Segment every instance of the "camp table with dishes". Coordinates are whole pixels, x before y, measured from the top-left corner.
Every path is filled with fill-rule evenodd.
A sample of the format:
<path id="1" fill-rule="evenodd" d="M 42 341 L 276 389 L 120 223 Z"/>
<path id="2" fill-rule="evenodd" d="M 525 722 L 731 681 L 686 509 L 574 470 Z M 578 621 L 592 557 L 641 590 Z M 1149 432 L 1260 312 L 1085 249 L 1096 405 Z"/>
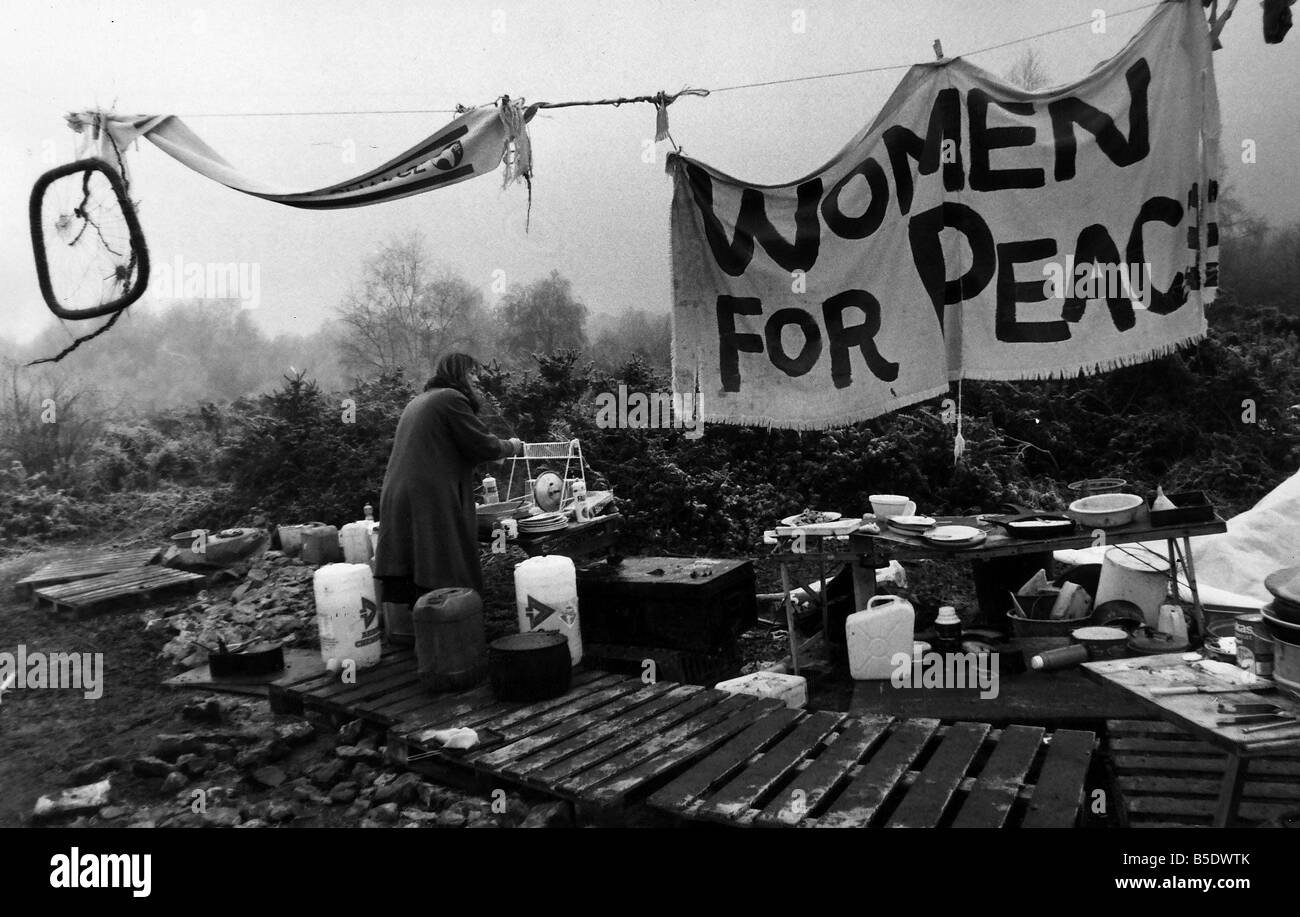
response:
<path id="1" fill-rule="evenodd" d="M 1181 726 L 1212 745 L 1228 752 L 1228 762 L 1221 786 L 1214 821 L 1216 827 L 1228 826 L 1235 818 L 1250 759 L 1300 747 L 1300 722 L 1287 724 L 1280 720 L 1266 729 L 1256 729 L 1266 723 L 1225 724 L 1221 721 L 1229 718 L 1221 707 L 1268 703 L 1275 706 L 1282 715 L 1290 714 L 1300 718 L 1300 702 L 1276 690 L 1260 693 L 1245 686 L 1238 686 L 1194 667 L 1184 654 L 1177 653 L 1085 663 L 1082 668 L 1086 675 L 1137 698 L 1164 719 Z M 1193 693 L 1163 693 L 1179 687 Z"/>
<path id="2" fill-rule="evenodd" d="M 988 520 L 1010 517 L 991 514 L 967 517 L 936 517 L 937 524 L 959 524 L 985 528 L 988 537 L 981 543 L 968 547 L 937 547 L 915 535 L 880 526 L 879 533 L 858 532 L 849 537 L 852 547 L 870 558 L 873 568 L 880 553 L 899 561 L 945 557 L 978 560 L 1092 547 L 1103 543 L 1107 547 L 1144 542 L 1167 542 L 1170 580 L 1177 586 L 1179 566 L 1183 568 L 1197 621 L 1203 624 L 1204 618 L 1190 546 L 1190 537 L 1227 532 L 1226 521 L 1216 516 L 1213 520 L 1166 525 L 1154 524 L 1147 509 L 1143 506 L 1132 523 L 1102 530 L 1105 542 L 1100 542 L 1093 530 L 1080 526 L 1073 533 L 1041 537 L 1014 537 Z M 855 586 L 873 586 L 873 579 L 855 577 Z M 859 592 L 855 597 L 858 607 L 863 607 L 870 595 Z"/>

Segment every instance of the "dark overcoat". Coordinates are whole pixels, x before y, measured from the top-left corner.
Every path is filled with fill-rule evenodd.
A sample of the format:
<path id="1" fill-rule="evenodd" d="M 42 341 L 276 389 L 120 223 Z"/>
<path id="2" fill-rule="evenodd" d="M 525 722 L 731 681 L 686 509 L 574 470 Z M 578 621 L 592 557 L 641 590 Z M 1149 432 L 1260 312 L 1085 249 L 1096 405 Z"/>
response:
<path id="1" fill-rule="evenodd" d="M 375 573 L 379 577 L 411 578 L 423 590 L 457 586 L 483 590 L 476 532 L 473 468 L 477 464 L 511 455 L 511 446 L 488 431 L 464 394 L 452 388 L 436 388 L 414 397 L 399 419 L 381 493 L 378 542 Z"/>

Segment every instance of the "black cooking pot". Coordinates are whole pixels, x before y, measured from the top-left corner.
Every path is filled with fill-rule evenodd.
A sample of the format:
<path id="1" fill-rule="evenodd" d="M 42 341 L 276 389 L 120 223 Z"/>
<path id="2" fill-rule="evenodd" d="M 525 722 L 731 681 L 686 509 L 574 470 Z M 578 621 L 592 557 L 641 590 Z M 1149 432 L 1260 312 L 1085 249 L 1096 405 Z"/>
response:
<path id="1" fill-rule="evenodd" d="M 259 642 L 247 646 L 237 652 L 225 652 L 209 653 L 208 659 L 211 677 L 259 676 L 282 671 L 286 667 L 281 643 Z"/>
<path id="2" fill-rule="evenodd" d="M 543 700 L 564 694 L 570 688 L 572 665 L 568 642 L 564 635 L 553 631 L 536 631 L 499 638 L 489 645 L 488 660 L 490 682 L 495 695 L 499 700 L 529 702 Z"/>

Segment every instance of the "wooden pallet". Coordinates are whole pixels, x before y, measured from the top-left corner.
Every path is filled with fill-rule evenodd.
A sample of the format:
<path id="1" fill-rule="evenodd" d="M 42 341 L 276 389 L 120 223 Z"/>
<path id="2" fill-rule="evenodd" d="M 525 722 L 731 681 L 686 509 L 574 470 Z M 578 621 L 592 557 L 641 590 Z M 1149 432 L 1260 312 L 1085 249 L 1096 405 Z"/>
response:
<path id="1" fill-rule="evenodd" d="M 1212 822 L 1227 761 L 1227 754 L 1164 721 L 1108 720 L 1106 747 L 1126 824 L 1132 827 L 1209 826 Z M 1242 822 L 1268 823 L 1300 812 L 1300 750 L 1251 759 L 1237 815 Z"/>
<path id="2" fill-rule="evenodd" d="M 431 717 L 419 727 L 389 730 L 389 749 L 404 749 L 408 760 L 417 759 L 459 764 L 494 782 L 535 790 L 597 810 L 617 810 L 782 706 L 778 700 L 728 694 L 714 689 L 663 681 L 648 685 L 635 678 L 589 671 L 575 678 L 575 686 L 561 698 L 528 705 L 501 704 L 471 693 L 463 700 L 416 712 L 415 717 Z M 459 759 L 437 749 L 430 732 L 465 725 L 479 732 L 481 745 Z"/>
<path id="3" fill-rule="evenodd" d="M 887 716 L 850 717 L 836 712 L 777 710 L 769 713 L 648 798 L 648 805 L 682 819 L 738 826 L 779 827 L 1071 827 L 1078 821 L 1096 739 L 1092 732 L 1017 726 L 996 730 L 984 723 L 960 722 L 945 728 L 935 719 L 898 720 Z"/>
<path id="4" fill-rule="evenodd" d="M 87 579 L 39 588 L 33 591 L 33 604 L 37 607 L 46 602 L 54 611 L 70 611 L 81 617 L 96 610 L 104 611 L 108 605 L 155 595 L 161 591 L 183 587 L 195 587 L 207 580 L 204 575 L 158 566 L 150 566 L 124 570 Z"/>
<path id="5" fill-rule="evenodd" d="M 30 598 L 35 589 L 75 581 L 98 577 L 115 572 L 137 568 L 151 564 L 160 555 L 161 549 L 157 547 L 134 551 L 96 554 L 64 559 L 45 565 L 15 584 L 15 590 L 20 598 Z"/>

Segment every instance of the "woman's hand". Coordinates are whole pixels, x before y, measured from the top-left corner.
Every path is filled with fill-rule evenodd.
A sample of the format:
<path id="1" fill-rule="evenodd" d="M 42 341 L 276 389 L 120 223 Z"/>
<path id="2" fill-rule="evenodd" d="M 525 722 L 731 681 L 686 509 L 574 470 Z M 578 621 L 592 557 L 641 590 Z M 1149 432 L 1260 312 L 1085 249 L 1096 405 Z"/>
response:
<path id="1" fill-rule="evenodd" d="M 511 455 L 517 456 L 524 454 L 524 448 L 523 443 L 518 437 L 511 437 L 508 441 L 511 447 Z"/>

